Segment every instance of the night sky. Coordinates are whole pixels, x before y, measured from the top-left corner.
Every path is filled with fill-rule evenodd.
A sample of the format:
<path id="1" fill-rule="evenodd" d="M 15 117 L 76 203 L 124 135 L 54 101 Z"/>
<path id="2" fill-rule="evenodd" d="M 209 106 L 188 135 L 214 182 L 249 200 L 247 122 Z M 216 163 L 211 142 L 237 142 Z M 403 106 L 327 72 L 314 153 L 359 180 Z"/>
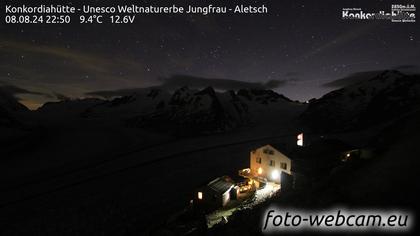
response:
<path id="1" fill-rule="evenodd" d="M 314 1 L 280 0 L 264 1 L 224 1 L 196 0 L 188 2 L 203 5 L 221 2 L 225 4 L 266 4 L 269 9 L 268 15 L 158 15 L 138 16 L 134 25 L 84 25 L 77 23 L 66 25 L 6 25 L 2 19 L 0 39 L 0 86 L 7 87 L 26 105 L 33 108 L 45 102 L 65 98 L 85 97 L 88 92 L 155 86 L 175 79 L 172 84 L 177 84 L 176 78 L 180 75 L 194 76 L 198 84 L 219 79 L 229 85 L 234 79 L 245 83 L 234 83 L 230 88 L 250 83 L 275 90 L 293 99 L 304 100 L 321 96 L 334 88 L 325 84 L 357 72 L 396 69 L 418 71 L 420 58 L 420 23 L 392 23 L 386 20 L 357 21 L 341 19 L 341 9 L 345 7 L 359 7 L 371 11 L 388 10 L 395 1 L 340 1 L 334 0 Z M 133 1 L 141 6 L 153 3 L 185 4 L 185 1 Z M 109 1 L 95 1 L 97 5 L 116 5 Z M 31 1 L 31 5 L 51 3 L 46 1 Z M 68 1 L 72 5 L 80 7 L 79 1 Z M 399 4 L 416 2 L 403 0 Z M 3 5 L 15 1 L 2 1 Z M 201 80 L 207 77 L 214 80 Z M 65 4 L 65 0 L 56 3 Z"/>

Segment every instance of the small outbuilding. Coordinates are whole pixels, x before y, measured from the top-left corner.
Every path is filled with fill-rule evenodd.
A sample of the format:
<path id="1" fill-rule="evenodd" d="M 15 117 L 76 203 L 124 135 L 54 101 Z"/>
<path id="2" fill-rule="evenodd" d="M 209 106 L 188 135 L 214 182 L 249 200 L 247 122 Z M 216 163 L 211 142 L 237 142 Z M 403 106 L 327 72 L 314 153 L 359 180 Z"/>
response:
<path id="1" fill-rule="evenodd" d="M 198 189 L 194 199 L 196 203 L 207 208 L 212 208 L 214 209 L 226 206 L 231 199 L 236 199 L 237 193 L 238 191 L 236 186 L 235 188 L 235 183 L 230 177 L 226 176 L 222 176 L 215 179 L 210 182 L 206 185 Z"/>

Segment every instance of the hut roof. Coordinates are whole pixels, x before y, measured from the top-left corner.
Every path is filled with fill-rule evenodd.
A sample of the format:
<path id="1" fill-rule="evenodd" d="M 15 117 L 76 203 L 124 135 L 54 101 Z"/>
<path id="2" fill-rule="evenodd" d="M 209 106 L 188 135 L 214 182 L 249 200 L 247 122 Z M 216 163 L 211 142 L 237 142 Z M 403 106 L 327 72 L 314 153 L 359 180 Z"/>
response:
<path id="1" fill-rule="evenodd" d="M 224 176 L 215 179 L 208 184 L 208 187 L 215 191 L 219 193 L 224 193 L 230 189 L 234 184 L 233 180 L 230 178 L 226 176 Z"/>

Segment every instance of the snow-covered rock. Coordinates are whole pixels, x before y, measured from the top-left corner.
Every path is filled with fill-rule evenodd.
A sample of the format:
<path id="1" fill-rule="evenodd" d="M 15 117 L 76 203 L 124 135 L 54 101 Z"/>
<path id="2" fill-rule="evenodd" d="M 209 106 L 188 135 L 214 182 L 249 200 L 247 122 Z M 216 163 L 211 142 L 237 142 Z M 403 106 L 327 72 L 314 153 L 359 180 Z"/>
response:
<path id="1" fill-rule="evenodd" d="M 108 118 L 130 118 L 134 116 L 143 115 L 147 114 L 154 111 L 158 107 L 165 106 L 165 105 L 170 97 L 170 93 L 164 90 L 155 88 L 146 88 L 141 90 L 137 90 L 137 92 L 127 96 L 118 97 L 89 108 L 84 114 L 85 117 Z"/>
<path id="2" fill-rule="evenodd" d="M 47 103 L 36 112 L 41 115 L 55 119 L 59 118 L 65 120 L 69 117 L 103 120 L 121 121 L 129 126 L 167 133 L 202 134 L 222 132 L 251 124 L 259 123 L 270 124 L 275 123 L 284 118 L 289 119 L 289 114 L 295 113 L 300 104 L 291 101 L 287 98 L 271 90 L 253 89 L 242 89 L 237 92 L 233 91 L 217 92 L 211 86 L 200 90 L 181 87 L 171 93 L 165 89 L 157 87 L 137 89 L 132 94 L 118 97 L 108 100 L 89 98 Z"/>
<path id="3" fill-rule="evenodd" d="M 291 102 L 291 100 L 283 95 L 277 93 L 271 90 L 253 89 L 240 89 L 237 94 L 242 97 L 248 100 L 249 101 L 253 101 L 257 103 L 263 104 L 276 103 L 274 102 L 284 101 Z"/>
<path id="4" fill-rule="evenodd" d="M 213 88 L 209 87 L 199 91 L 189 89 L 188 87 L 182 87 L 174 92 L 168 101 L 159 103 L 154 111 L 149 114 L 136 117 L 130 120 L 138 126 L 146 128 L 158 129 L 163 131 L 165 130 L 178 133 L 182 132 L 189 133 L 208 133 L 219 132 L 229 130 L 247 123 L 247 108 L 246 104 L 242 102 L 235 93 L 231 91 L 223 93 L 217 93 Z"/>

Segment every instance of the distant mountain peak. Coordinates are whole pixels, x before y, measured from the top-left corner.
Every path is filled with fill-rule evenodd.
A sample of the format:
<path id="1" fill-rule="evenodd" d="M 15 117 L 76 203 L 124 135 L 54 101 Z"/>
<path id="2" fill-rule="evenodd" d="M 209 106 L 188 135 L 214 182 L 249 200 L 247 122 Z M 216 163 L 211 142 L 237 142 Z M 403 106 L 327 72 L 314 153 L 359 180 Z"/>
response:
<path id="1" fill-rule="evenodd" d="M 401 72 L 397 70 L 386 70 L 384 71 L 378 75 L 370 79 L 370 81 L 378 80 L 382 82 L 383 82 L 388 79 L 395 79 L 405 77 L 406 75 Z"/>
<path id="2" fill-rule="evenodd" d="M 240 89 L 237 94 L 245 98 L 250 101 L 261 102 L 259 103 L 267 104 L 272 102 L 276 102 L 280 100 L 289 101 L 287 102 L 292 102 L 291 100 L 283 95 L 279 94 L 272 90 L 260 89 Z"/>
<path id="3" fill-rule="evenodd" d="M 212 88 L 214 87 L 208 86 L 210 87 L 207 87 L 202 90 L 195 93 L 197 95 L 209 95 L 213 97 L 217 96 L 216 95 L 216 91 Z"/>

